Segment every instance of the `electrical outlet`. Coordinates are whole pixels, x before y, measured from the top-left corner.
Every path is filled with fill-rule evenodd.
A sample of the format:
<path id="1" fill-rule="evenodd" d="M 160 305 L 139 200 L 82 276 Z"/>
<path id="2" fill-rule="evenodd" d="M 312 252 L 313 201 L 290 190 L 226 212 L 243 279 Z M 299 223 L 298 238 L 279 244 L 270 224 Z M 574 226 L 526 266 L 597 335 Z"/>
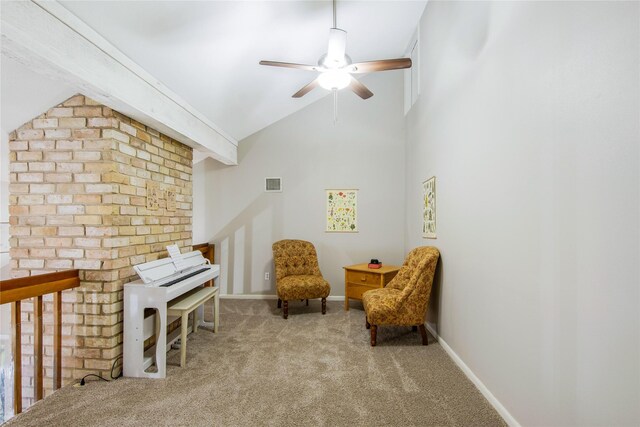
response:
<path id="1" fill-rule="evenodd" d="M 266 281 L 270 280 L 270 274 L 269 272 L 265 272 L 264 278 L 265 280 Z"/>

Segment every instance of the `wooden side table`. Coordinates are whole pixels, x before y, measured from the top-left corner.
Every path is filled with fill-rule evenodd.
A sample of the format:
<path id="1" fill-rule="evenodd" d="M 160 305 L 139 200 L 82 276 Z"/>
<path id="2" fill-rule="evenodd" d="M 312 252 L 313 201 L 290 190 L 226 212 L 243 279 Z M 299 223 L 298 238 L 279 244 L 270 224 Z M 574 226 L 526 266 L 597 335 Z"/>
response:
<path id="1" fill-rule="evenodd" d="M 345 310 L 349 310 L 349 298 L 353 299 L 362 300 L 362 294 L 366 291 L 373 289 L 382 288 L 386 286 L 395 276 L 399 272 L 400 266 L 384 265 L 379 269 L 372 269 L 368 268 L 368 263 L 360 264 L 343 267 L 345 271 Z"/>

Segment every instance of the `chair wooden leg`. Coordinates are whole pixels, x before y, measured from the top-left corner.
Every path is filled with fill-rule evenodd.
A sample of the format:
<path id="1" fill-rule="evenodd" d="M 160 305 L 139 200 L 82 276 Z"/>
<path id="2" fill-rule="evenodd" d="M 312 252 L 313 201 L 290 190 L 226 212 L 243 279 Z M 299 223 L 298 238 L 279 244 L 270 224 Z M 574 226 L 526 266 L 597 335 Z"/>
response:
<path id="1" fill-rule="evenodd" d="M 283 302 L 283 318 L 286 319 L 288 318 L 288 301 L 286 300 L 284 301 Z"/>
<path id="2" fill-rule="evenodd" d="M 277 308 L 279 308 L 279 310 L 282 306 L 282 300 L 279 298 L 278 297 L 277 304 Z"/>
<path id="3" fill-rule="evenodd" d="M 412 332 L 417 332 L 418 328 L 417 326 L 412 326 L 411 329 L 412 327 Z"/>
<path id="4" fill-rule="evenodd" d="M 309 301 L 310 300 L 306 299 L 306 306 L 309 306 Z"/>
<path id="5" fill-rule="evenodd" d="M 369 323 L 367 318 L 365 318 L 365 325 L 366 329 L 370 329 L 371 328 L 371 324 Z"/>
<path id="6" fill-rule="evenodd" d="M 325 315 L 326 313 L 326 298 L 322 298 L 322 314 Z"/>
<path id="7" fill-rule="evenodd" d="M 376 346 L 377 330 L 377 325 L 371 325 L 370 328 L 370 343 L 372 347 L 375 346 Z"/>
<path id="8" fill-rule="evenodd" d="M 422 344 L 424 345 L 428 345 L 428 337 L 426 329 L 424 325 L 424 324 L 418 325 L 418 327 L 420 331 L 422 339 Z"/>

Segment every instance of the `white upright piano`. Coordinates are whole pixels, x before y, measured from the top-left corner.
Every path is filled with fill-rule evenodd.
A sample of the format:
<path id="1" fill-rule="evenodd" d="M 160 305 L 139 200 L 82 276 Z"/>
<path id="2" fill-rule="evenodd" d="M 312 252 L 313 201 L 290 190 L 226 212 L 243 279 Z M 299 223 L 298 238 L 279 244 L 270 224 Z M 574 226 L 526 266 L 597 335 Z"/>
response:
<path id="1" fill-rule="evenodd" d="M 141 279 L 124 285 L 124 337 L 123 360 L 123 375 L 127 377 L 154 378 L 166 378 L 167 328 L 167 303 L 183 294 L 192 290 L 219 276 L 220 266 L 209 262 L 199 250 L 183 254 L 178 264 L 171 257 L 136 265 L 134 269 Z M 156 343 L 154 347 L 144 352 L 144 341 L 155 334 Z M 145 320 L 144 314 L 146 308 L 156 309 L 155 317 Z M 156 372 L 146 372 L 155 360 Z"/>

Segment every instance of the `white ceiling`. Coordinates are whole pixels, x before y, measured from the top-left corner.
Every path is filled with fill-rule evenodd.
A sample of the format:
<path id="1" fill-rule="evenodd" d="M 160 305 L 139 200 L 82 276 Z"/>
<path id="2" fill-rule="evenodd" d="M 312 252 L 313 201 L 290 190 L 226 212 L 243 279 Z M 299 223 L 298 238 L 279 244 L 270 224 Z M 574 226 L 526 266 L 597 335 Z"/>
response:
<path id="1" fill-rule="evenodd" d="M 76 89 L 61 82 L 51 80 L 2 55 L 0 65 L 0 84 L 1 104 L 0 127 L 4 133 L 11 132 L 29 120 L 70 97 L 78 91 Z"/>
<path id="2" fill-rule="evenodd" d="M 260 59 L 314 64 L 326 50 L 328 31 L 332 24 L 331 1 L 313 1 L 65 1 L 61 3 L 124 53 L 238 141 L 315 101 L 327 93 L 319 88 L 301 99 L 292 99 L 291 95 L 314 78 L 314 73 L 297 70 L 259 66 Z M 398 57 L 402 56 L 423 11 L 426 1 L 338 1 L 337 25 L 348 32 L 347 52 L 355 62 Z"/>
<path id="3" fill-rule="evenodd" d="M 318 57 L 325 53 L 329 27 L 332 23 L 331 2 L 325 1 L 152 2 L 148 1 L 64 1 L 63 5 L 96 30 L 118 48 L 237 140 L 241 139 L 279 120 L 324 96 L 327 92 L 318 88 L 301 99 L 292 99 L 291 95 L 314 78 L 314 73 L 288 69 L 259 66 L 257 61 L 264 59 L 315 64 Z M 338 1 L 338 26 L 349 31 L 347 51 L 355 61 L 398 57 L 402 55 L 427 1 Z M 1 81 L 1 127 L 4 132 L 11 131 L 33 117 L 74 94 L 79 90 L 61 82 L 51 80 L 2 55 L 0 67 Z"/>

